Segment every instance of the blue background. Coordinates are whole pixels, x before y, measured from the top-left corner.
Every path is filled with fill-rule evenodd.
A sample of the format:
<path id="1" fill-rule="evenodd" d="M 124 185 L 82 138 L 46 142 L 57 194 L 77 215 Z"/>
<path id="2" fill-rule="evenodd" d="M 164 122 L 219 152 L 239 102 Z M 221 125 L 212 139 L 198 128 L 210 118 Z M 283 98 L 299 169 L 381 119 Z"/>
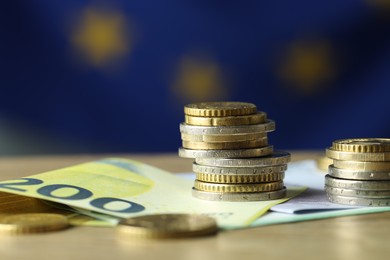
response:
<path id="1" fill-rule="evenodd" d="M 221 1 L 217 0 L 179 1 L 57 1 L 41 0 L 37 1 L 4 1 L 0 7 L 0 154 L 111 152 L 175 152 L 180 145 L 179 123 L 184 119 L 183 106 L 190 102 L 224 100 L 252 102 L 276 122 L 276 131 L 270 134 L 270 142 L 278 149 L 325 149 L 334 139 L 360 137 L 390 137 L 390 110 L 390 3 L 384 0 L 348 1 Z"/>

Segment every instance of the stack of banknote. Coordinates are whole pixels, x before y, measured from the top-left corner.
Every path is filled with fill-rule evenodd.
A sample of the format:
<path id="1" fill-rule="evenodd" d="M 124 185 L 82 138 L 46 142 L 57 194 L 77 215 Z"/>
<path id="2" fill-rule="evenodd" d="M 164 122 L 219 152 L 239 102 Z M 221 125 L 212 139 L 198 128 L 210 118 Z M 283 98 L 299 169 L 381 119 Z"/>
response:
<path id="1" fill-rule="evenodd" d="M 382 138 L 367 138 L 365 139 L 346 139 L 334 141 L 332 147 L 326 149 L 326 153 L 329 158 L 333 159 L 333 165 L 330 165 L 328 173 L 325 177 L 325 188 L 329 200 L 336 203 L 343 204 L 361 206 L 390 206 L 390 139 Z"/>
<path id="2" fill-rule="evenodd" d="M 290 160 L 290 154 L 286 152 L 275 152 L 272 145 L 268 143 L 268 132 L 275 131 L 275 122 L 268 119 L 266 113 L 258 110 L 255 104 L 240 102 L 205 102 L 191 104 L 184 106 L 185 122 L 180 124 L 180 129 L 182 141 L 182 146 L 179 150 L 179 156 L 186 158 L 195 158 L 193 165 L 193 170 L 196 174 L 196 178 L 192 192 L 193 196 L 200 199 L 219 201 L 246 201 L 279 199 L 285 197 L 286 191 L 283 181 L 287 165 Z"/>

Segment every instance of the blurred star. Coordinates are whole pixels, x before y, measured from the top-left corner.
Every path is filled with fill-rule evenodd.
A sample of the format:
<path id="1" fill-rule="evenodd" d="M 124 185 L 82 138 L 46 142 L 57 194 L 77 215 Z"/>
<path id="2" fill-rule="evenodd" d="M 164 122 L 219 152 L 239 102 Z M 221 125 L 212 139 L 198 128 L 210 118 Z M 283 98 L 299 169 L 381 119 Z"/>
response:
<path id="1" fill-rule="evenodd" d="M 333 53 L 330 44 L 324 41 L 318 41 L 314 42 L 310 41 L 300 41 L 292 44 L 288 49 L 284 57 L 283 57 L 279 68 L 278 75 L 286 84 L 293 87 L 298 94 L 307 95 L 311 95 L 319 93 L 335 76 L 335 72 L 336 65 L 333 57 Z"/>
<path id="2" fill-rule="evenodd" d="M 76 50 L 78 50 L 89 63 L 97 67 L 101 67 L 119 59 L 129 52 L 130 48 L 128 24 L 124 15 L 118 11 L 109 10 L 110 11 L 89 7 L 81 15 L 79 21 L 76 25 L 71 36 L 71 42 Z"/>
<path id="3" fill-rule="evenodd" d="M 179 63 L 175 81 L 173 85 L 173 90 L 182 100 L 189 101 L 221 100 L 226 99 L 228 95 L 227 90 L 224 84 L 223 74 L 221 69 L 217 63 L 211 59 L 204 56 L 200 57 L 192 56 L 183 57 Z"/>

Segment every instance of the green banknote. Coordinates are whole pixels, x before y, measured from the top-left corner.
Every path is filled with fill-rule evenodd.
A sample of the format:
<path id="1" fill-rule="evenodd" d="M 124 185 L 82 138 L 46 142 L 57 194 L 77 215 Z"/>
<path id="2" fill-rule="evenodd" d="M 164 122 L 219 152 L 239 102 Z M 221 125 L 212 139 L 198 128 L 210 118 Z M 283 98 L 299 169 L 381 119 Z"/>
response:
<path id="1" fill-rule="evenodd" d="M 168 213 L 187 213 L 206 214 L 215 218 L 221 228 L 235 228 L 248 226 L 271 207 L 303 192 L 302 188 L 289 189 L 287 197 L 279 200 L 252 202 L 217 202 L 200 200 L 192 197 L 191 192 L 193 181 L 183 179 L 163 170 L 132 160 L 117 158 L 109 158 L 100 160 L 42 173 L 22 178 L 0 182 L 0 191 L 41 199 L 64 205 L 77 212 L 110 222 L 114 225 L 118 219 L 149 214 Z"/>

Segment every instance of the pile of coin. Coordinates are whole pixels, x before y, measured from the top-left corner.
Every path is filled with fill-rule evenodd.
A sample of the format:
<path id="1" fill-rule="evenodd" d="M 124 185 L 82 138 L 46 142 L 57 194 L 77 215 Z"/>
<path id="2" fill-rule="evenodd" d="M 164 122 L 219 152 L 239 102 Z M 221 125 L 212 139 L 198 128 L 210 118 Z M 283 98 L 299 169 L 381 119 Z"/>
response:
<path id="1" fill-rule="evenodd" d="M 332 147 L 326 149 L 326 153 L 329 158 L 333 159 L 333 164 L 329 166 L 328 173 L 325 177 L 325 188 L 328 199 L 332 202 L 341 204 L 361 206 L 390 206 L 390 139 L 382 138 L 367 138 L 363 139 L 346 139 L 334 141 Z"/>
<path id="2" fill-rule="evenodd" d="M 286 189 L 283 182 L 285 172 L 287 168 L 287 164 L 290 160 L 290 154 L 286 152 L 274 152 L 273 146 L 269 145 L 267 133 L 275 130 L 275 122 L 268 119 L 265 112 L 258 111 L 255 104 L 240 102 L 205 102 L 191 104 L 184 106 L 185 122 L 180 124 L 180 129 L 183 147 L 179 148 L 179 156 L 186 158 L 195 158 L 193 165 L 193 170 L 196 174 L 196 178 L 192 192 L 193 196 L 200 199 L 218 201 L 245 201 L 268 200 L 283 198 L 286 194 Z"/>

